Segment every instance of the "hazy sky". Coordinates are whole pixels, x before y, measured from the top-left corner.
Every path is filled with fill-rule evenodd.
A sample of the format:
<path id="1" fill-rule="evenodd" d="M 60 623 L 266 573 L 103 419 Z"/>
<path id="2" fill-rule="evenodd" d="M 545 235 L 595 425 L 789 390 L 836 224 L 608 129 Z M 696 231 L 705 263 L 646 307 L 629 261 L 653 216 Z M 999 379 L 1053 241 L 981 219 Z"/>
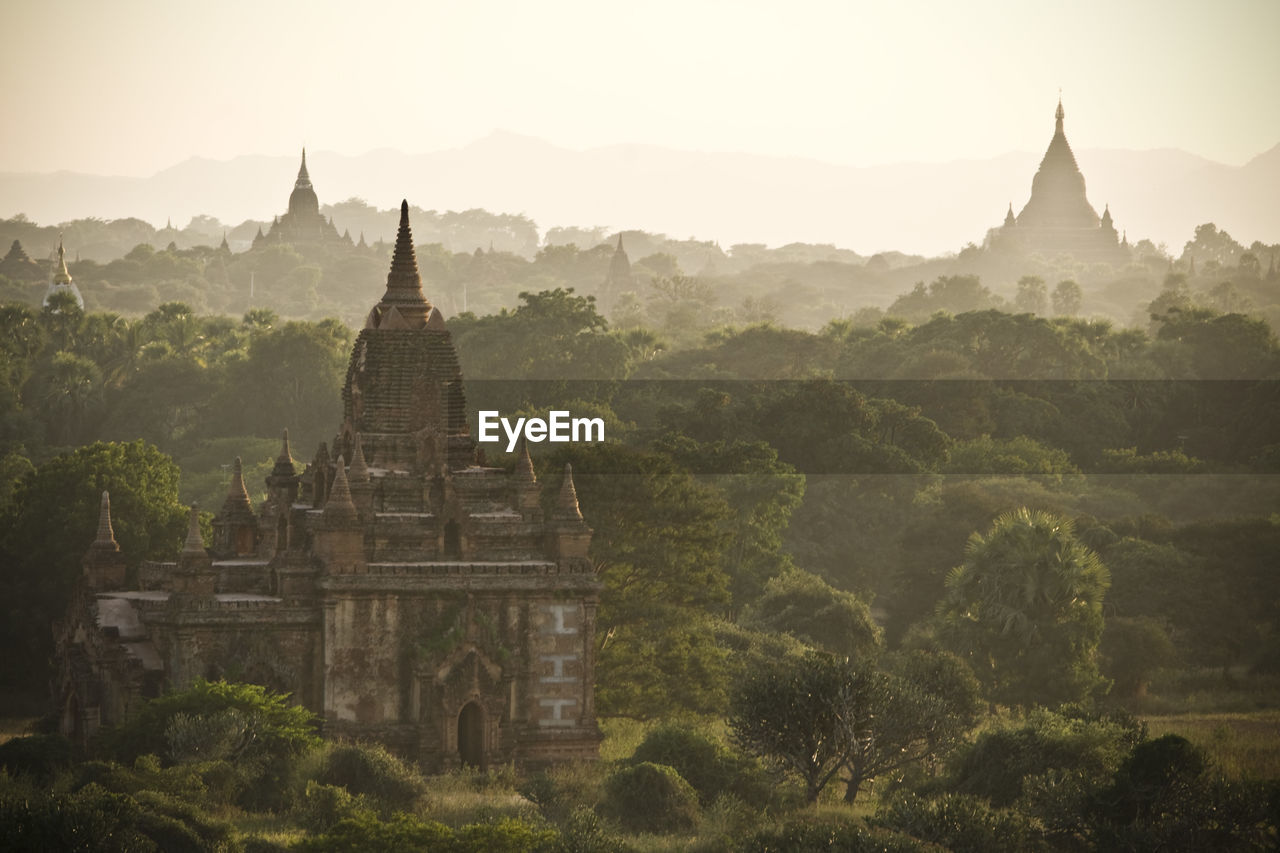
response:
<path id="1" fill-rule="evenodd" d="M 147 176 L 194 155 L 214 158 L 295 152 L 301 145 L 352 155 L 383 147 L 416 153 L 459 145 L 499 129 L 534 135 L 573 149 L 633 141 L 679 148 L 806 156 L 850 165 L 987 157 L 1013 150 L 1043 150 L 1060 86 L 1063 92 L 1071 141 L 1077 148 L 1177 148 L 1236 165 L 1280 142 L 1280 3 L 1276 0 L 1085 2 L 699 2 L 695 0 L 628 2 L 310 2 L 304 3 L 3 0 L 0 171 L 71 171 Z"/>

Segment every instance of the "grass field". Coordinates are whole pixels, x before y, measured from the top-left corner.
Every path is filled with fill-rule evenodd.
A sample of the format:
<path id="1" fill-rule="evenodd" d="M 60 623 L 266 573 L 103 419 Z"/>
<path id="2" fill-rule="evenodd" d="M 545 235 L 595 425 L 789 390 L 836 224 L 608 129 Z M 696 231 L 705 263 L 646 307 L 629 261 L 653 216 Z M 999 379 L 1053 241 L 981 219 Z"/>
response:
<path id="1" fill-rule="evenodd" d="M 1144 717 L 1151 738 L 1173 733 L 1182 736 L 1204 750 L 1225 776 L 1235 779 L 1280 779 L 1280 709 L 1240 713 L 1210 713 Z"/>

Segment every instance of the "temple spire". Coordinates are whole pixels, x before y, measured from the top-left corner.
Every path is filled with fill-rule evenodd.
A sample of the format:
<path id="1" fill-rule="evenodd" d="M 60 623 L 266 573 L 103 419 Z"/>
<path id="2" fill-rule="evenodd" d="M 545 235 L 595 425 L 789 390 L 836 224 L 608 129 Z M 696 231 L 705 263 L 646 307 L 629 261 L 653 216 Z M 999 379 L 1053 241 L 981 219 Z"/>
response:
<path id="1" fill-rule="evenodd" d="M 391 265 L 388 275 L 386 290 L 381 300 L 383 304 L 400 305 L 417 305 L 430 306 L 423 292 L 409 220 L 407 200 L 402 200 L 399 225 Z"/>
<path id="2" fill-rule="evenodd" d="M 1060 89 L 1058 105 L 1055 112 L 1056 126 L 1055 130 L 1056 134 L 1063 134 L 1064 109 L 1063 108 Z"/>
<path id="3" fill-rule="evenodd" d="M 312 186 L 307 168 L 305 146 L 302 150 L 301 163 L 299 172 L 295 184 L 295 188 L 312 188 Z"/>
<path id="4" fill-rule="evenodd" d="M 100 550 L 119 551 L 119 546 L 115 538 L 110 513 L 110 505 L 109 492 L 104 490 L 101 495 L 100 514 L 97 535 L 92 545 L 93 550 Z"/>

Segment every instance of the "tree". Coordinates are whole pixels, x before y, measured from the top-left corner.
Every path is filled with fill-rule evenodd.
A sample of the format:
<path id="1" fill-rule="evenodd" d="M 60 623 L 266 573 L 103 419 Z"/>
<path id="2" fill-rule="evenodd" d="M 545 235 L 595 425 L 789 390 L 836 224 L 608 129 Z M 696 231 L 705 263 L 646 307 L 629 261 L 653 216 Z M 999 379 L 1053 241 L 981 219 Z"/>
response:
<path id="1" fill-rule="evenodd" d="M 1046 315 L 1049 303 L 1046 285 L 1044 280 L 1037 276 L 1024 276 L 1017 282 L 1017 291 L 1014 301 L 1014 307 L 1017 312 L 1041 315 Z"/>
<path id="2" fill-rule="evenodd" d="M 764 588 L 764 593 L 751 609 L 750 621 L 764 629 L 791 634 L 803 642 L 817 646 L 835 654 L 868 657 L 878 652 L 881 641 L 881 631 L 872 618 L 867 604 L 851 593 L 835 589 L 817 576 L 797 568 L 791 568 L 779 576 L 769 579 Z"/>
<path id="3" fill-rule="evenodd" d="M 1084 700 L 1106 684 L 1098 669 L 1098 648 L 1103 628 L 1102 601 L 1111 580 L 1108 571 L 1097 556 L 1076 538 L 1071 520 L 1053 514 L 1023 508 L 998 517 L 987 534 L 975 533 L 969 539 L 964 563 L 951 571 L 946 582 L 946 597 L 940 605 L 943 637 L 970 660 L 979 678 L 985 682 L 991 697 L 1005 703 L 1025 706 Z"/>
<path id="4" fill-rule="evenodd" d="M 130 567 L 147 558 L 156 559 L 175 555 L 186 527 L 188 510 L 178 502 L 179 471 L 171 459 L 141 440 L 128 444 L 96 443 L 47 461 L 18 483 L 12 500 L 0 511 L 0 601 L 4 601 L 4 618 L 0 619 L 0 646 L 8 650 L 0 663 L 0 681 L 21 690 L 44 690 L 46 665 L 53 648 L 49 625 L 62 614 L 80 568 L 81 559 L 96 535 L 102 491 L 110 491 L 115 536 Z"/>
<path id="5" fill-rule="evenodd" d="M 714 643 L 708 615 L 722 611 L 728 601 L 728 578 L 723 569 L 728 536 L 729 508 L 714 487 L 702 485 L 665 454 L 632 450 L 612 443 L 575 446 L 553 457 L 553 469 L 570 460 L 584 521 L 594 530 L 590 555 L 605 586 L 598 615 L 596 638 L 599 644 L 597 702 L 601 714 L 646 718 L 669 714 L 673 706 L 708 714 L 723 706 L 728 680 L 726 652 Z M 559 494 L 558 478 L 543 491 L 549 497 Z"/>
<path id="6" fill-rule="evenodd" d="M 747 750 L 773 760 L 802 778 L 808 801 L 813 803 L 829 782 L 845 773 L 845 802 L 853 802 L 864 783 L 889 772 L 940 754 L 955 745 L 967 727 L 963 719 L 954 714 L 943 699 L 909 680 L 848 659 L 812 652 L 797 660 L 784 660 L 749 675 L 733 696 L 729 721 L 735 741 Z"/>
<path id="7" fill-rule="evenodd" d="M 1083 291 L 1075 281 L 1067 279 L 1059 282 L 1055 287 L 1051 297 L 1054 316 L 1073 317 L 1079 314 L 1083 303 Z"/>

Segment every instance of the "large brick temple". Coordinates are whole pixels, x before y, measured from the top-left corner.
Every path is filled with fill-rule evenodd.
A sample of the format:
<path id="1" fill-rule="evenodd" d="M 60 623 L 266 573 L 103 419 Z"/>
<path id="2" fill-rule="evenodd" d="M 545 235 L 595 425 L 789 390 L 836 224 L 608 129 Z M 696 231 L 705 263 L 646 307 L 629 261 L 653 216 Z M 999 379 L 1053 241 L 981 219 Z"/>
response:
<path id="1" fill-rule="evenodd" d="M 405 203 L 385 291 L 370 311 L 352 352 L 342 394 L 343 418 L 331 447 L 323 444 L 301 472 L 284 437 L 261 507 L 251 505 L 237 459 L 227 498 L 214 520 L 212 548 L 204 547 L 194 506 L 187 542 L 176 562 L 142 564 L 136 589 L 125 589 L 126 570 L 113 535 L 108 494 L 103 494 L 98 536 L 84 557 L 84 573 L 58 635 L 56 691 L 64 732 L 81 743 L 132 713 L 145 698 L 202 678 L 250 681 L 284 692 L 323 718 L 326 736 L 377 740 L 428 769 L 513 762 L 524 767 L 596 756 L 599 740 L 593 705 L 594 624 L 600 585 L 587 558 L 591 532 L 582 519 L 570 470 L 546 503 L 525 448 L 512 472 L 480 464 L 469 430 L 460 367 L 445 319 L 423 294 L 409 224 Z"/>

